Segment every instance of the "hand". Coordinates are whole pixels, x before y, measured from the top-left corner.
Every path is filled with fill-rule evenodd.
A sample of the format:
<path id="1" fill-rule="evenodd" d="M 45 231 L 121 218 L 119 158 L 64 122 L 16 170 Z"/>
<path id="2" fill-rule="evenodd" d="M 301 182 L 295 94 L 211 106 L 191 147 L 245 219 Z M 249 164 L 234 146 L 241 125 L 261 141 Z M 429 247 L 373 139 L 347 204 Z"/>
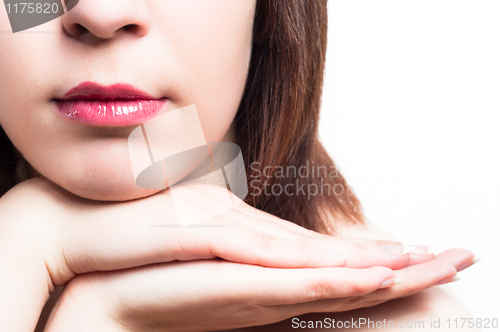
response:
<path id="1" fill-rule="evenodd" d="M 124 202 L 98 202 L 81 199 L 38 177 L 28 184 L 40 200 L 39 206 L 51 214 L 50 223 L 40 226 L 40 218 L 30 221 L 28 225 L 46 228 L 38 244 L 43 247 L 47 268 L 55 285 L 64 284 L 77 274 L 98 271 L 122 269 L 162 262 L 220 258 L 230 261 L 272 267 L 287 268 L 341 266 L 358 268 L 374 266 L 385 266 L 395 270 L 409 264 L 410 255 L 403 254 L 403 245 L 386 241 L 357 244 L 355 239 L 341 239 L 312 232 L 287 221 L 263 213 L 243 203 L 236 209 L 197 225 L 217 225 L 222 227 L 197 228 L 165 227 L 149 227 L 155 225 L 165 226 L 169 220 L 175 218 L 173 211 L 165 208 L 168 203 L 168 190 L 140 200 Z M 209 194 L 203 192 L 193 201 L 214 204 L 220 203 L 217 199 L 219 187 L 210 187 L 215 189 Z M 23 197 L 6 195 L 7 204 L 12 200 L 18 198 L 24 201 L 27 193 L 20 188 Z M 433 255 L 415 256 L 425 261 L 432 259 Z M 388 251 L 383 248 L 388 246 L 393 247 Z"/>
<path id="2" fill-rule="evenodd" d="M 158 264 L 121 271 L 91 273 L 78 276 L 68 283 L 51 315 L 46 326 L 45 332 L 106 330 L 111 332 L 154 331 L 201 331 L 222 330 L 274 323 L 291 317 L 313 312 L 340 312 L 374 305 L 421 291 L 455 275 L 457 267 L 472 259 L 472 254 L 465 250 L 453 249 L 440 254 L 434 260 L 404 268 L 394 272 L 382 267 L 375 267 L 364 269 L 337 268 L 276 269 L 229 262 L 221 260 L 212 260 Z M 402 279 L 402 283 L 386 288 L 380 288 L 381 282 L 396 276 Z"/>
<path id="3" fill-rule="evenodd" d="M 123 269 L 170 261 L 222 258 L 228 261 L 278 268 L 307 268 L 331 266 L 361 267 L 380 266 L 397 269 L 413 263 L 409 254 L 402 254 L 404 248 L 398 244 L 390 244 L 402 250 L 397 253 L 389 252 L 376 243 L 355 244 L 348 240 L 341 240 L 311 232 L 285 221 L 268 217 L 258 219 L 259 211 L 242 204 L 239 209 L 216 217 L 207 222 L 223 227 L 195 228 L 162 228 L 149 226 L 167 224 L 173 217 L 173 211 L 168 208 L 168 190 L 143 199 L 125 202 L 99 202 L 86 200 L 71 194 L 43 178 L 34 178 L 26 181 L 14 187 L 0 199 L 0 233 L 2 237 L 0 244 L 0 263 L 4 269 L 0 286 L 0 309 L 10 314 L 0 324 L 0 329 L 15 331 L 32 330 L 46 300 L 57 285 L 63 285 L 78 274 Z M 203 187 L 194 203 L 206 206 L 221 204 L 217 197 L 221 188 L 208 192 Z M 421 261 L 432 259 L 432 255 L 422 256 Z M 341 258 L 344 252 L 352 255 L 346 259 Z"/>

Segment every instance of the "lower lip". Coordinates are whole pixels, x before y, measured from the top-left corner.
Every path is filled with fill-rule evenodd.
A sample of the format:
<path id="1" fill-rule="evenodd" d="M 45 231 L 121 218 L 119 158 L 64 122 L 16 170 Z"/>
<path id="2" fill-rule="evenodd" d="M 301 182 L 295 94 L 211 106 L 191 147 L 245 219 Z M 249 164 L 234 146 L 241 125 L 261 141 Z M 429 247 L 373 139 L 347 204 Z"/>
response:
<path id="1" fill-rule="evenodd" d="M 117 127 L 139 125 L 150 119 L 155 117 L 160 114 L 168 100 L 169 99 L 163 98 L 162 99 L 146 100 L 69 100 L 65 101 L 57 99 L 56 103 L 59 109 L 59 113 L 63 116 L 79 123 L 96 126 L 113 126 Z"/>

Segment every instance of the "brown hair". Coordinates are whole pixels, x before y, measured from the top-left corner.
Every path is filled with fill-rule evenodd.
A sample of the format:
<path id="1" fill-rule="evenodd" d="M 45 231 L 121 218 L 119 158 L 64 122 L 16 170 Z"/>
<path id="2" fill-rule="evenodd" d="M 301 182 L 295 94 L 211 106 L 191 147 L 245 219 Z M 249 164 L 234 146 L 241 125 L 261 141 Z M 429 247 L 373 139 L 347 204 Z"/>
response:
<path id="1" fill-rule="evenodd" d="M 0 192 L 0 196 L 2 196 L 16 184 L 15 178 L 16 170 L 16 166 L 21 156 L 16 155 L 15 152 L 14 147 L 4 130 L 0 126 Z"/>
<path id="2" fill-rule="evenodd" d="M 312 230 L 332 234 L 335 230 L 330 220 L 332 216 L 339 220 L 350 223 L 364 223 L 358 199 L 350 192 L 344 177 L 337 172 L 330 176 L 335 166 L 318 139 L 318 127 L 327 39 L 327 0 L 258 0 L 254 25 L 254 41 L 249 71 L 245 89 L 235 121 L 239 144 L 242 150 L 249 182 L 249 193 L 245 201 L 257 208 Z M 0 196 L 15 185 L 16 165 L 20 157 L 15 154 L 13 145 L 2 128 L 0 134 Z M 292 168 L 296 171 L 303 167 L 318 171 L 312 176 L 266 176 L 278 172 L 281 168 L 285 171 Z M 274 195 L 268 189 L 277 186 L 283 189 L 288 185 L 298 186 L 292 196 L 284 193 Z M 329 194 L 309 196 L 298 187 L 311 189 L 314 185 L 320 190 L 326 186 L 330 188 Z M 272 172 L 263 173 L 266 166 L 271 167 Z"/>
<path id="3" fill-rule="evenodd" d="M 330 170 L 337 168 L 319 141 L 318 127 L 327 41 L 327 0 L 258 0 L 254 25 L 254 42 L 246 87 L 236 119 L 239 144 L 242 149 L 249 179 L 249 194 L 245 201 L 255 207 L 312 230 L 331 234 L 336 231 L 329 219 L 333 217 L 348 223 L 364 223 L 359 201 L 349 189 L 345 180 L 339 172 L 330 177 Z M 278 175 L 280 171 L 289 168 L 297 170 L 302 166 L 317 171 L 319 166 L 326 166 L 328 173 L 320 172 L 308 177 L 266 176 L 263 169 L 267 166 L 272 168 L 271 174 Z M 308 188 L 330 188 L 330 194 L 308 196 L 307 192 L 297 190 L 301 186 Z M 273 195 L 269 188 L 277 187 L 280 193 L 288 184 L 296 187 L 292 195 Z M 270 194 L 264 196 L 265 189 Z"/>

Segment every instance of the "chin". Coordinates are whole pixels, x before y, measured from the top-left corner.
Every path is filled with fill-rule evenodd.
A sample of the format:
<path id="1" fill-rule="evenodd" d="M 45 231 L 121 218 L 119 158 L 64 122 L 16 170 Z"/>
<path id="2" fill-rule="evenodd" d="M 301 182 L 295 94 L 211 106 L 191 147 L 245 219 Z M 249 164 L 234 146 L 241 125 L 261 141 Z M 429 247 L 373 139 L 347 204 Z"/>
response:
<path id="1" fill-rule="evenodd" d="M 53 182 L 72 194 L 89 200 L 100 201 L 126 201 L 138 199 L 150 196 L 162 191 L 162 189 L 144 189 L 139 187 L 133 182 L 114 177 L 115 178 L 97 177 L 92 178 L 84 177 L 72 177 L 65 179 L 63 178 L 49 179 Z"/>
<path id="2" fill-rule="evenodd" d="M 136 187 L 128 188 L 130 187 L 113 186 L 111 187 L 99 185 L 97 186 L 80 186 L 76 187 L 74 186 L 67 188 L 62 187 L 77 196 L 87 199 L 91 200 L 100 201 L 126 201 L 138 199 L 150 196 L 155 194 L 161 191 L 160 189 L 150 190 L 152 189 L 144 189 Z"/>
<path id="3" fill-rule="evenodd" d="M 80 149 L 78 154 L 65 150 L 49 160 L 45 159 L 41 162 L 32 164 L 37 172 L 41 175 L 67 191 L 75 195 L 86 199 L 98 201 L 126 201 L 138 199 L 150 196 L 163 190 L 161 189 L 145 189 L 138 186 L 135 182 L 126 148 L 120 145 L 118 148 L 109 144 L 103 147 L 96 147 L 89 153 L 82 153 Z M 62 154 L 65 158 L 60 157 Z"/>

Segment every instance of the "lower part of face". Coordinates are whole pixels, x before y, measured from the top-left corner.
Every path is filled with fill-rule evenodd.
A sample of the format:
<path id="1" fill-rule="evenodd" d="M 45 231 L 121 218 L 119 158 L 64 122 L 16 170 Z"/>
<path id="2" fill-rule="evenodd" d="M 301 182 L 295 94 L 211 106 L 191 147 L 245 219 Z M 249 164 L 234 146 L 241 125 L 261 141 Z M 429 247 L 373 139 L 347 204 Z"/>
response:
<path id="1" fill-rule="evenodd" d="M 160 191 L 156 189 L 143 189 L 136 185 L 128 149 L 128 136 L 138 125 L 108 126 L 81 123 L 61 115 L 56 101 L 74 87 L 84 82 L 93 82 L 103 86 L 118 84 L 129 84 L 157 98 L 168 98 L 161 113 L 195 104 L 207 142 L 221 141 L 232 123 L 241 99 L 247 75 L 251 50 L 255 0 L 81 0 L 71 11 L 54 20 L 22 32 L 0 34 L 0 123 L 14 145 L 33 168 L 56 184 L 79 196 L 95 200 L 119 201 L 144 197 Z M 0 30 L 5 32 L 10 30 L 6 7 L 0 8 Z M 174 128 L 179 132 L 168 134 L 175 140 L 181 140 L 185 129 L 181 123 Z"/>

